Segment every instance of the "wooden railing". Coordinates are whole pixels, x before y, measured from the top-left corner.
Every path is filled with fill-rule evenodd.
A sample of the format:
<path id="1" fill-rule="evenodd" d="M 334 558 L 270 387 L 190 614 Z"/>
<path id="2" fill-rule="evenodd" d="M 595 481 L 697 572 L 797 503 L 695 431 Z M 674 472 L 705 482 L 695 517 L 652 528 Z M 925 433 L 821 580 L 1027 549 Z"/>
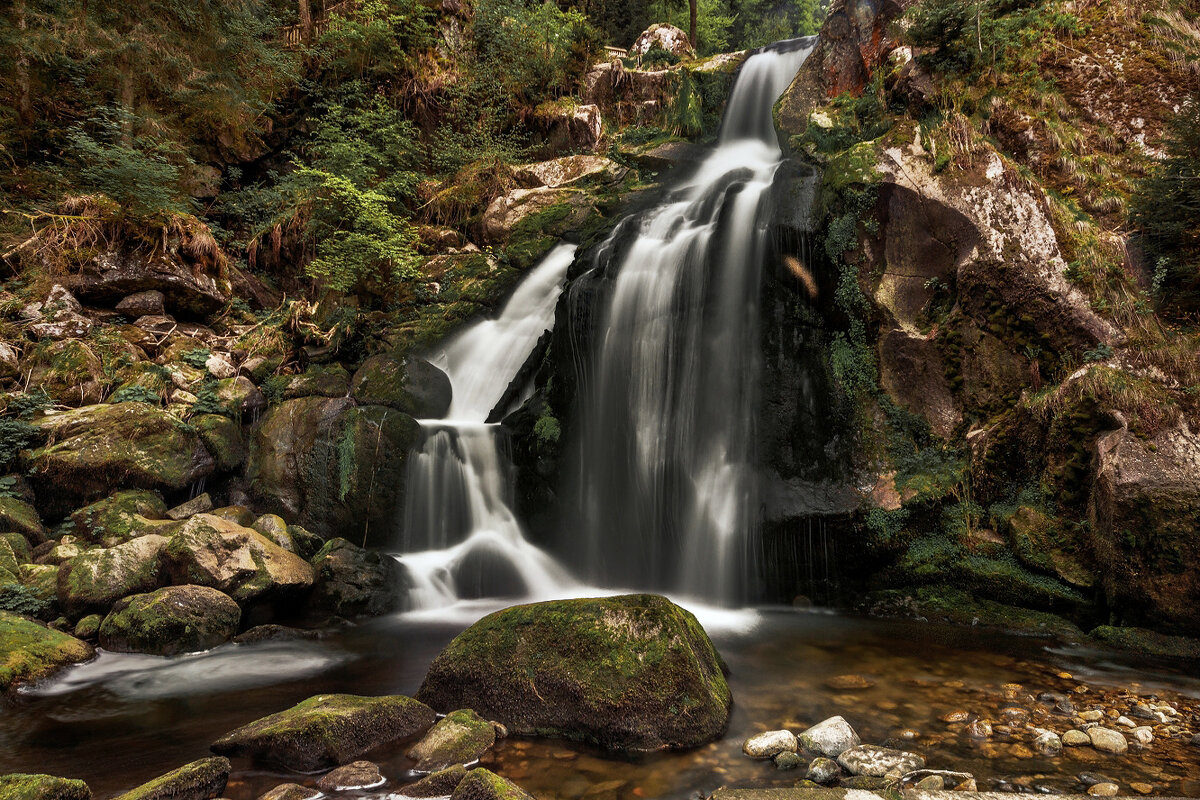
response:
<path id="1" fill-rule="evenodd" d="M 605 46 L 606 55 L 609 57 L 626 58 L 628 55 L 628 49 L 611 46 Z"/>
<path id="2" fill-rule="evenodd" d="M 327 5 L 314 19 L 309 34 L 310 38 L 318 38 L 345 19 L 357 4 L 358 0 L 341 0 L 331 5 Z M 281 30 L 281 37 L 286 45 L 290 47 L 298 47 L 304 40 L 306 35 L 302 25 L 298 24 L 285 27 Z"/>

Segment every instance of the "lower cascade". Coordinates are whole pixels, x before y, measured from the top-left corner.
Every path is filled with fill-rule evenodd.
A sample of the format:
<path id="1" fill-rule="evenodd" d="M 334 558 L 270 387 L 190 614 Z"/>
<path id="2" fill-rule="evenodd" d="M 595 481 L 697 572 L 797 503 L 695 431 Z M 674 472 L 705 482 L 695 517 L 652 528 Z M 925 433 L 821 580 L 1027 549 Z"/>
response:
<path id="1" fill-rule="evenodd" d="M 550 252 L 526 277 L 496 319 L 482 321 L 466 330 L 447 345 L 439 361 L 450 378 L 453 392 L 448 418 L 419 420 L 424 440 L 409 460 L 401 561 L 409 576 L 408 606 L 415 610 L 445 607 L 461 599 L 521 596 L 546 598 L 569 593 L 574 584 L 567 571 L 523 537 L 522 527 L 512 509 L 512 468 L 503 452 L 505 443 L 501 425 L 485 422 L 554 318 L 554 308 L 576 248 L 563 243 Z"/>

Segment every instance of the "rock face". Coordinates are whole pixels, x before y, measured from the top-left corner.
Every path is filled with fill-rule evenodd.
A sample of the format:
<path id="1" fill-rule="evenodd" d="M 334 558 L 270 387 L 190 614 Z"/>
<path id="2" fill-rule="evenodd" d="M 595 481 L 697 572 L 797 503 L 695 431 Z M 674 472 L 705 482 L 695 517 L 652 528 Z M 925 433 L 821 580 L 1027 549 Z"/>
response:
<path id="1" fill-rule="evenodd" d="M 687 33 L 674 25 L 660 23 L 652 25 L 639 35 L 629 50 L 630 56 L 643 56 L 652 48 L 662 49 L 681 57 L 695 55 Z"/>
<path id="2" fill-rule="evenodd" d="M 101 647 L 116 652 L 135 652 L 159 655 L 173 655 L 210 649 L 229 640 L 237 630 L 241 619 L 241 610 L 230 597 L 210 587 L 186 585 L 166 587 L 151 593 L 135 595 L 119 601 L 101 624 L 99 635 Z"/>
<path id="3" fill-rule="evenodd" d="M 198 760 L 148 782 L 118 797 L 114 800 L 207 800 L 220 797 L 226 786 L 231 767 L 230 762 L 222 756 Z"/>
<path id="4" fill-rule="evenodd" d="M 0 796 L 12 800 L 91 800 L 92 794 L 88 786 L 82 780 L 72 780 L 48 775 L 15 773 L 17 774 L 0 775 Z"/>
<path id="5" fill-rule="evenodd" d="M 320 695 L 308 699 L 288 710 L 255 721 L 226 735 L 212 745 L 212 750 L 220 755 L 246 757 L 300 771 L 315 771 L 348 763 L 369 750 L 386 743 L 418 735 L 434 724 L 434 711 L 418 701 L 402 696 L 366 697 L 350 695 Z"/>
<path id="6" fill-rule="evenodd" d="M 79 617 L 90 611 L 105 611 L 121 598 L 135 594 L 150 592 L 162 586 L 163 571 L 160 556 L 168 540 L 164 537 L 151 534 L 136 538 L 112 548 L 85 551 L 59 568 L 57 580 L 57 594 L 60 605 L 72 617 Z"/>
<path id="7" fill-rule="evenodd" d="M 603 133 L 603 121 L 600 108 L 592 104 L 577 105 L 571 104 L 565 105 L 554 104 L 542 109 L 530 120 L 534 135 L 532 156 L 550 158 L 564 153 L 595 152 L 600 144 Z"/>
<path id="8" fill-rule="evenodd" d="M 629 173 L 628 169 L 605 157 L 594 155 L 572 155 L 516 167 L 514 171 L 514 178 L 525 188 L 536 188 L 540 187 L 557 188 L 583 182 L 597 181 L 606 183 L 620 181 Z"/>
<path id="9" fill-rule="evenodd" d="M 10 612 L 0 610 L 0 691 L 6 691 L 18 684 L 34 682 L 48 676 L 60 667 L 90 659 L 96 654 L 91 646 L 64 633 L 50 629 Z"/>
<path id="10" fill-rule="evenodd" d="M 496 737 L 493 725 L 470 709 L 463 709 L 449 713 L 442 719 L 406 754 L 418 762 L 412 769 L 420 773 L 434 773 L 456 765 L 465 765 L 476 761 L 494 745 Z"/>
<path id="11" fill-rule="evenodd" d="M 405 413 L 382 406 L 357 406 L 351 398 L 303 397 L 273 406 L 254 430 L 245 474 L 251 496 L 258 501 L 257 509 L 277 514 L 326 538 L 337 533 L 351 535 L 355 540 L 391 534 L 392 513 L 403 498 L 407 457 L 420 431 L 414 419 Z"/>
<path id="12" fill-rule="evenodd" d="M 62 497 L 76 505 L 109 493 L 118 488 L 183 489 L 214 471 L 215 462 L 193 429 L 163 411 L 143 403 L 129 402 L 110 405 L 93 405 L 48 416 L 34 423 L 48 438 L 48 444 L 27 454 L 24 460 L 40 496 Z"/>
<path id="13" fill-rule="evenodd" d="M 515 236 L 538 231 L 544 235 L 556 236 L 578 227 L 593 211 L 590 199 L 586 193 L 574 189 L 541 187 L 530 189 L 516 189 L 495 199 L 485 211 L 482 222 L 483 232 L 487 241 L 493 243 L 504 242 Z"/>
<path id="14" fill-rule="evenodd" d="M 340 537 L 327 542 L 312 560 L 315 576 L 315 584 L 309 602 L 311 608 L 344 617 L 377 616 L 395 609 L 399 605 L 403 583 L 402 567 L 392 558 L 357 546 Z"/>
<path id="15" fill-rule="evenodd" d="M 380 354 L 367 359 L 354 375 L 350 389 L 351 396 L 361 405 L 387 406 L 419 419 L 444 417 L 450 408 L 452 389 L 449 378 L 442 370 L 425 360 L 412 356 L 406 358 L 390 354 Z"/>
<path id="16" fill-rule="evenodd" d="M 518 606 L 491 614 L 456 637 L 434 661 L 417 696 L 439 710 L 472 707 L 489 719 L 499 720 L 513 733 L 547 735 L 592 742 L 611 749 L 638 751 L 696 746 L 715 739 L 726 727 L 731 699 L 719 655 L 693 615 L 654 594 L 561 601 Z"/>
<path id="17" fill-rule="evenodd" d="M 134 294 L 153 291 L 160 292 L 166 307 L 174 312 L 198 317 L 217 311 L 229 301 L 230 291 L 227 278 L 196 261 L 185 263 L 181 258 L 158 254 L 154 256 L 116 251 L 102 253 L 84 264 L 80 272 L 62 277 L 65 287 L 86 301 L 114 305 Z"/>
<path id="18" fill-rule="evenodd" d="M 276 597 L 296 596 L 312 586 L 313 572 L 310 565 L 300 557 L 283 549 L 253 529 L 242 527 L 231 521 L 208 514 L 197 514 L 189 519 L 178 533 L 172 536 L 164 551 L 164 560 L 173 582 L 214 587 L 242 604 L 270 595 Z"/>
<path id="19" fill-rule="evenodd" d="M 1195 534 L 1194 514 L 1200 500 L 1200 440 L 1185 427 L 1163 431 L 1148 441 L 1123 428 L 1102 436 L 1097 442 L 1097 470 L 1089 506 L 1092 543 L 1103 586 L 1110 603 L 1154 623 L 1192 634 L 1200 628 L 1200 543 Z"/>

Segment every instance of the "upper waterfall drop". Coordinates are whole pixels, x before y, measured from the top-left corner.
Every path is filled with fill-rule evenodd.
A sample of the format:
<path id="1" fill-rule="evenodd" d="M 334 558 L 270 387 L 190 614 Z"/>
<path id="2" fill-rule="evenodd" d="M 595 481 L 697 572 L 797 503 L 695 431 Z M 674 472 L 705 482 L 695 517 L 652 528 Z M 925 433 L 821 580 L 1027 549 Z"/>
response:
<path id="1" fill-rule="evenodd" d="M 772 121 L 772 106 L 794 77 L 817 40 L 785 42 L 749 56 L 739 73 L 727 104 L 718 144 L 687 181 L 670 192 L 660 205 L 622 226 L 595 253 L 592 270 L 611 281 L 608 304 L 593 329 L 590 367 L 580 376 L 582 429 L 577 476 L 581 541 L 574 549 L 595 583 L 669 591 L 727 605 L 744 601 L 758 514 L 753 446 L 760 374 L 758 328 L 761 264 L 768 255 L 771 188 L 783 157 Z M 638 233 L 629 243 L 622 240 L 632 224 Z"/>

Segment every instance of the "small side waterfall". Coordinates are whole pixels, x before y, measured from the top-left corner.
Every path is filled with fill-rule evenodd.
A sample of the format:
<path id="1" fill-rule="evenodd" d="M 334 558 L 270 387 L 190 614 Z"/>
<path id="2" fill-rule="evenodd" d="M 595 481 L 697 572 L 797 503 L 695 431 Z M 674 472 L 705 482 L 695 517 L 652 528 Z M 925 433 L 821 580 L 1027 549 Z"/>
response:
<path id="1" fill-rule="evenodd" d="M 751 573 L 753 534 L 759 517 L 753 447 L 759 378 L 758 313 L 762 263 L 767 254 L 771 188 L 782 158 L 771 116 L 774 102 L 784 91 L 815 44 L 815 39 L 784 43 L 753 55 L 744 63 L 728 101 L 718 146 L 700 165 L 694 176 L 639 219 L 622 224 L 609 242 L 597 249 L 593 268 L 612 281 L 609 305 L 592 325 L 594 349 L 589 372 L 581 376 L 581 445 L 578 464 L 580 557 L 594 583 L 662 590 L 731 605 L 745 600 L 745 580 Z M 624 245 L 630 225 L 636 225 L 637 235 Z"/>
<path id="2" fill-rule="evenodd" d="M 411 586 L 407 605 L 413 609 L 440 608 L 467 598 L 524 596 L 546 598 L 564 595 L 575 585 L 568 573 L 547 555 L 525 540 L 520 524 L 512 510 L 512 476 L 500 426 L 485 422 L 553 319 L 555 305 L 576 249 L 573 245 L 560 244 L 525 278 L 496 319 L 479 322 L 461 333 L 447 345 L 439 363 L 450 377 L 453 393 L 448 419 L 419 421 L 424 437 L 423 445 L 411 455 L 407 473 L 408 496 L 404 512 L 402 553 L 398 558 L 406 568 Z"/>

